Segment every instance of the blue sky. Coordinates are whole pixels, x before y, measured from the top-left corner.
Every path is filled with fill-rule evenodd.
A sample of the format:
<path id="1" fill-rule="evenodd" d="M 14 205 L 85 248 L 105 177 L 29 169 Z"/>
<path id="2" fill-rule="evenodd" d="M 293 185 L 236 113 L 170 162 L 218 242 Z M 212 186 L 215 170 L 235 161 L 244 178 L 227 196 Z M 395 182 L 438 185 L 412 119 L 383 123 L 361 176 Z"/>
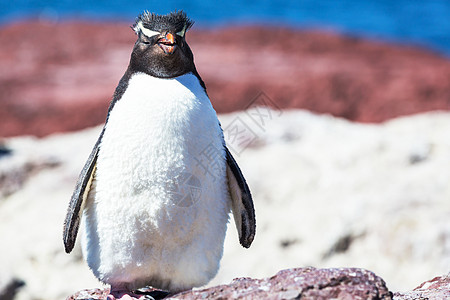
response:
<path id="1" fill-rule="evenodd" d="M 28 18 L 42 18 L 60 21 L 70 18 L 94 20 L 124 21 L 132 23 L 135 16 L 144 10 L 148 10 L 159 13 L 166 13 L 176 9 L 184 9 L 199 27 L 224 26 L 228 24 L 272 24 L 304 28 L 319 28 L 352 34 L 406 43 L 411 43 L 426 46 L 445 53 L 450 56 L 450 1 L 444 0 L 429 0 L 425 1 L 409 0 L 376 0 L 372 1 L 354 0 L 318 0 L 276 1 L 272 0 L 248 1 L 231 0 L 222 2 L 219 7 L 215 2 L 198 0 L 194 1 L 170 0 L 166 1 L 86 0 L 64 0 L 54 1 L 32 0 L 0 0 L 0 22 L 5 23 Z"/>

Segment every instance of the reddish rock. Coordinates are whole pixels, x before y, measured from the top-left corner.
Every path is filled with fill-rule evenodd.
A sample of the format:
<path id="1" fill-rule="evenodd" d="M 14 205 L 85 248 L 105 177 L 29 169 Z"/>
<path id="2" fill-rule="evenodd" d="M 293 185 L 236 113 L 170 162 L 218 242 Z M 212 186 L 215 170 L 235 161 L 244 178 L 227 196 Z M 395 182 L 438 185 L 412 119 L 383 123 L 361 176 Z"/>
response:
<path id="1" fill-rule="evenodd" d="M 28 134 L 43 136 L 54 132 L 75 130 L 99 124 L 104 121 L 109 100 L 120 77 L 126 67 L 129 53 L 119 54 L 119 61 L 115 62 L 117 52 L 129 48 L 133 43 L 133 35 L 124 24 L 106 24 L 60 23 L 56 24 L 35 22 L 25 22 L 2 27 L 0 31 L 0 117 L 1 121 L 0 136 L 10 136 Z"/>
<path id="2" fill-rule="evenodd" d="M 209 94 L 217 111 L 226 112 L 244 109 L 259 92 L 263 91 L 281 108 L 302 108 L 321 113 L 328 113 L 361 122 L 380 122 L 394 117 L 433 110 L 450 110 L 450 60 L 425 50 L 393 45 L 329 33 L 262 27 L 226 28 L 210 31 L 194 28 L 188 35 L 188 40 L 195 55 L 197 67 L 207 85 Z M 6 25 L 0 28 L 0 137 L 27 134 L 42 136 L 55 132 L 75 130 L 102 123 L 105 119 L 107 108 L 115 87 L 126 68 L 135 37 L 128 24 L 118 23 L 91 23 L 69 22 L 57 23 L 31 21 Z"/>
<path id="3" fill-rule="evenodd" d="M 234 280 L 228 285 L 223 285 L 201 290 L 189 291 L 173 296 L 173 298 L 180 299 L 290 299 L 330 299 L 334 298 L 341 299 L 391 299 L 392 296 L 383 280 L 372 272 L 362 269 L 351 268 L 345 269 L 326 269 L 304 268 L 282 270 L 275 275 L 269 278 L 261 279 L 239 278 Z"/>
<path id="4" fill-rule="evenodd" d="M 396 300 L 405 300 L 422 299 L 437 300 L 446 299 L 450 299 L 450 274 L 446 274 L 448 275 L 433 278 L 432 280 L 427 281 L 423 283 L 412 291 L 403 293 L 395 293 L 394 295 Z"/>
<path id="5" fill-rule="evenodd" d="M 333 298 L 344 299 L 392 299 L 392 293 L 390 293 L 384 281 L 373 273 L 363 269 L 350 268 L 334 269 L 296 268 L 281 271 L 269 278 L 262 279 L 240 278 L 234 279 L 230 284 L 217 286 L 198 290 L 192 290 L 173 295 L 164 299 L 283 299 L 329 299 Z M 92 299 L 96 300 L 105 299 L 108 289 L 102 290 L 95 289 L 82 291 L 68 298 L 71 300 Z"/>
<path id="6" fill-rule="evenodd" d="M 83 290 L 78 292 L 73 295 L 65 299 L 67 300 L 71 300 L 90 299 L 95 300 L 106 299 L 111 289 L 107 288 L 101 289 L 97 288 L 95 289 Z"/>

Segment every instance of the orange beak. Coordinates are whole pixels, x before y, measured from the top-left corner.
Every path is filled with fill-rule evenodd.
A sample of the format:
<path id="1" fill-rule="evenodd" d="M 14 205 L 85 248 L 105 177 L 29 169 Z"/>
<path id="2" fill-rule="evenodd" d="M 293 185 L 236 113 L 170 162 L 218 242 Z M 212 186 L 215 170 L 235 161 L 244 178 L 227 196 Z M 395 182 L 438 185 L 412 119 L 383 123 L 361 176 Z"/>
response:
<path id="1" fill-rule="evenodd" d="M 170 32 L 166 34 L 165 38 L 172 44 L 176 43 L 175 42 L 175 39 L 172 33 L 170 33 Z"/>
<path id="2" fill-rule="evenodd" d="M 172 33 L 168 32 L 169 33 L 166 33 L 165 37 L 161 38 L 158 42 L 158 44 L 166 54 L 171 54 L 174 52 L 176 45 L 176 43 L 174 35 Z"/>

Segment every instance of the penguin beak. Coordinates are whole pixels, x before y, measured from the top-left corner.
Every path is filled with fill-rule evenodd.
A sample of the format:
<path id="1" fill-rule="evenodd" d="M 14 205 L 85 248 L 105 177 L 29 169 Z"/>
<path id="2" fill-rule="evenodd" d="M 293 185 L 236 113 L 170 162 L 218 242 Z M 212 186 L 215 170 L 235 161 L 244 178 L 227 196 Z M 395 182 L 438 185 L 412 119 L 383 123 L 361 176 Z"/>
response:
<path id="1" fill-rule="evenodd" d="M 161 48 L 166 54 L 171 54 L 174 52 L 176 45 L 176 43 L 174 35 L 172 33 L 168 32 L 165 36 L 158 40 L 158 44 Z"/>

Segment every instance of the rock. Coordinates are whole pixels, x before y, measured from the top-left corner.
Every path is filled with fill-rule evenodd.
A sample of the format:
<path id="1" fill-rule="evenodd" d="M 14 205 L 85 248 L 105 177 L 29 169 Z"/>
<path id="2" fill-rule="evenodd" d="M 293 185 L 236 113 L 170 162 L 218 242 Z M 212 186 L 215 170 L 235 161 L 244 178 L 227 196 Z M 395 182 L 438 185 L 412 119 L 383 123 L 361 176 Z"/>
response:
<path id="1" fill-rule="evenodd" d="M 238 298 L 243 299 L 329 299 L 333 298 L 346 299 L 391 299 L 392 296 L 383 280 L 372 272 L 362 269 L 351 268 L 331 269 L 299 268 L 283 270 L 270 278 L 260 279 L 239 278 L 234 280 L 228 285 L 223 285 L 205 289 L 186 292 L 172 296 L 176 299 L 234 299 Z"/>
<path id="2" fill-rule="evenodd" d="M 388 289 L 384 281 L 372 272 L 362 269 L 351 268 L 329 269 L 317 269 L 311 268 L 299 268 L 283 270 L 271 277 L 262 279 L 240 278 L 234 279 L 230 284 L 222 285 L 201 289 L 196 289 L 169 296 L 164 299 L 269 299 L 330 299 L 334 298 L 341 299 L 392 299 L 392 294 Z M 103 290 L 96 289 L 82 291 L 67 299 L 74 300 L 90 299 L 101 300 L 105 299 L 109 289 Z"/>
<path id="3" fill-rule="evenodd" d="M 109 288 L 99 289 L 101 288 L 97 288 L 95 289 L 83 290 L 78 292 L 71 296 L 67 297 L 67 299 L 65 300 L 74 300 L 89 299 L 95 300 L 106 299 L 108 294 L 109 294 L 110 289 Z"/>
<path id="4" fill-rule="evenodd" d="M 403 300 L 424 299 L 433 300 L 450 299 L 450 276 L 448 273 L 447 275 L 436 277 L 431 280 L 427 281 L 423 283 L 412 291 L 408 292 L 397 292 L 393 295 L 395 300 Z"/>
<path id="5" fill-rule="evenodd" d="M 210 31 L 195 27 L 188 33 L 188 40 L 195 55 L 196 65 L 206 84 L 215 109 L 220 113 L 245 110 L 260 92 L 265 92 L 280 109 L 301 108 L 363 122 L 380 122 L 399 116 L 434 110 L 450 110 L 450 60 L 426 50 L 367 40 L 331 33 L 264 27 L 242 27 L 224 28 Z M 0 136 L 14 136 L 27 134 L 43 136 L 56 132 L 72 131 L 103 123 L 112 94 L 128 63 L 135 37 L 127 23 L 101 23 L 28 21 L 0 26 L 0 117 L 2 121 Z"/>
<path id="6" fill-rule="evenodd" d="M 368 270 L 352 268 L 326 269 L 318 269 L 310 267 L 282 270 L 272 277 L 263 279 L 237 278 L 228 284 L 201 289 L 196 289 L 169 296 L 165 299 L 252 299 L 383 299 L 406 300 L 426 299 L 433 300 L 450 299 L 450 275 L 436 277 L 423 283 L 412 291 L 406 292 L 397 292 L 393 293 L 389 291 L 383 279 Z M 98 300 L 106 299 L 109 289 L 94 289 L 82 290 L 67 298 L 67 300 L 85 300 L 89 299 Z"/>

